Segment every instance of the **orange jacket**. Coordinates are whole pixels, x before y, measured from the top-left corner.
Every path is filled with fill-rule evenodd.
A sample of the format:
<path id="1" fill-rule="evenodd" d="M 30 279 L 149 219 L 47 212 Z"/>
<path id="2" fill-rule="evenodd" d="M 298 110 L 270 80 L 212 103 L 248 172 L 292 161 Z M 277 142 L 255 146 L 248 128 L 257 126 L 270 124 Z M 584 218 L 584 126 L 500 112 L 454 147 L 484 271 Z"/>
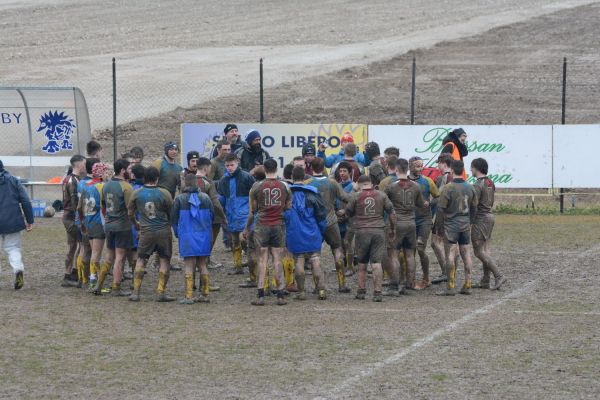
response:
<path id="1" fill-rule="evenodd" d="M 448 142 L 444 147 L 448 145 L 452 145 L 452 150 L 451 154 L 454 160 L 462 161 L 461 160 L 461 158 L 459 150 L 457 146 L 452 142 Z M 461 176 L 462 179 L 466 180 L 467 178 L 466 169 L 466 165 Z"/>

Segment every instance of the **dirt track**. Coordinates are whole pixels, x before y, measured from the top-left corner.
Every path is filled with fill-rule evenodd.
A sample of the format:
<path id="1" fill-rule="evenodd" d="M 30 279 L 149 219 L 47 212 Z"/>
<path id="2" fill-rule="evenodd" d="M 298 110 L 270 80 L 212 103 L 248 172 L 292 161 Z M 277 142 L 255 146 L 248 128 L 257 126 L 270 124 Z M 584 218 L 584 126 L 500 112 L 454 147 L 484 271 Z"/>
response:
<path id="1" fill-rule="evenodd" d="M 567 123 L 598 123 L 600 85 L 597 78 L 600 74 L 600 27 L 596 17 L 600 12 L 600 3 L 551 14 L 520 23 L 498 28 L 466 39 L 441 43 L 430 49 L 420 50 L 388 60 L 283 84 L 265 91 L 265 122 L 311 123 L 343 121 L 376 124 L 407 124 L 410 120 L 410 67 L 413 54 L 418 58 L 416 124 L 541 124 L 560 123 L 561 99 L 562 56 L 568 57 Z M 257 94 L 219 98 L 188 109 L 179 108 L 173 112 L 122 126 L 120 133 L 120 148 L 130 148 L 142 138 L 153 156 L 158 155 L 165 138 L 175 138 L 182 122 L 258 121 L 259 111 Z M 272 73 L 267 63 L 265 75 L 268 82 Z M 106 146 L 111 147 L 111 140 L 105 140 Z"/>
<path id="2" fill-rule="evenodd" d="M 213 280 L 223 287 L 221 292 L 212 294 L 213 303 L 188 306 L 152 302 L 157 272 L 151 267 L 142 287 L 143 301 L 137 304 L 107 296 L 97 298 L 81 290 L 59 288 L 64 231 L 59 219 L 39 220 L 33 232 L 25 236 L 26 287 L 20 292 L 13 292 L 4 257 L 0 285 L 0 336 L 4 342 L 0 350 L 0 398 L 98 398 L 115 397 L 138 399 L 249 398 L 494 398 L 595 398 L 600 388 L 596 377 L 600 374 L 599 297 L 595 281 L 600 238 L 597 217 L 531 217 L 499 216 L 492 248 L 511 283 L 501 292 L 477 291 L 470 297 L 441 298 L 433 294 L 439 289 L 434 287 L 410 297 L 384 300 L 381 304 L 357 301 L 350 295 L 340 295 L 332 291 L 324 303 L 309 295 L 309 301 L 276 307 L 272 298 L 266 307 L 257 309 L 249 305 L 255 290 L 236 288 L 241 278 L 227 276 L 224 270 L 212 271 Z M 183 294 L 183 273 L 173 271 L 168 293 L 179 296 Z M 229 265 L 231 254 L 222 252 L 219 245 L 214 258 Z M 334 273 L 328 273 L 328 288 L 336 287 Z M 481 276 L 481 264 L 475 261 L 475 278 Z M 331 258 L 326 254 L 326 267 L 331 268 Z M 431 269 L 436 273 L 438 266 L 434 261 Z"/>

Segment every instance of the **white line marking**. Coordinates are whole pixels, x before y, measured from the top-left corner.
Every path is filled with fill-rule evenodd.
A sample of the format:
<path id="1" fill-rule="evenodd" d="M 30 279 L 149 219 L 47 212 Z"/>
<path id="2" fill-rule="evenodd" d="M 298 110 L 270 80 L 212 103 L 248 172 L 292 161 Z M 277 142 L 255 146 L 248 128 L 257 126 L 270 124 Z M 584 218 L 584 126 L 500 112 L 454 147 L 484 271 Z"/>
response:
<path id="1" fill-rule="evenodd" d="M 567 316 L 571 315 L 576 316 L 576 315 L 587 316 L 600 316 L 600 312 L 587 312 L 565 311 L 546 311 L 526 310 L 514 310 L 515 313 L 520 314 L 530 314 L 553 315 L 567 315 Z"/>
<path id="2" fill-rule="evenodd" d="M 362 308 L 314 308 L 314 311 L 321 312 L 332 312 L 336 313 L 351 312 L 356 312 L 377 313 L 401 313 L 405 311 L 405 309 L 383 308 L 372 309 Z"/>
<path id="3" fill-rule="evenodd" d="M 478 316 L 485 314 L 500 306 L 509 300 L 520 297 L 531 291 L 535 287 L 536 281 L 526 284 L 522 287 L 499 299 L 481 308 L 477 309 L 457 320 L 435 331 L 429 335 L 413 343 L 408 347 L 403 349 L 397 353 L 364 369 L 357 374 L 347 379 L 331 389 L 330 393 L 324 397 L 316 396 L 314 400 L 337 398 L 342 395 L 347 394 L 345 390 L 357 384 L 363 379 L 371 375 L 387 366 L 398 362 L 402 359 L 416 350 L 432 342 L 439 337 L 448 333 L 454 330 Z"/>

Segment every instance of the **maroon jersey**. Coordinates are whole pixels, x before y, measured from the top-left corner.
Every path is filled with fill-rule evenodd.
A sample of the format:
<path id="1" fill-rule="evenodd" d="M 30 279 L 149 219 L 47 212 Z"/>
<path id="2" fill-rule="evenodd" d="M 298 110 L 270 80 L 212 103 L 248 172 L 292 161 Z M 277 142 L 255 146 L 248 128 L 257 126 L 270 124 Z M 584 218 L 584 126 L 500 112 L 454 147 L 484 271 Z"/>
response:
<path id="1" fill-rule="evenodd" d="M 473 186 L 473 188 L 478 198 L 478 202 L 476 214 L 476 218 L 487 215 L 492 213 L 492 209 L 494 204 L 494 200 L 495 186 L 493 181 L 486 176 L 477 179 Z"/>
<path id="2" fill-rule="evenodd" d="M 354 226 L 356 230 L 372 228 L 385 228 L 385 223 L 384 217 L 385 213 L 391 214 L 394 210 L 391 201 L 383 192 L 373 189 L 368 189 L 357 193 L 350 198 L 345 210 L 348 216 L 353 217 Z"/>
<path id="3" fill-rule="evenodd" d="M 284 224 L 283 214 L 284 210 L 291 207 L 291 202 L 292 198 L 290 190 L 285 182 L 275 179 L 266 179 L 254 184 L 250 192 L 250 212 L 255 212 L 255 223 L 260 225 L 273 226 Z"/>

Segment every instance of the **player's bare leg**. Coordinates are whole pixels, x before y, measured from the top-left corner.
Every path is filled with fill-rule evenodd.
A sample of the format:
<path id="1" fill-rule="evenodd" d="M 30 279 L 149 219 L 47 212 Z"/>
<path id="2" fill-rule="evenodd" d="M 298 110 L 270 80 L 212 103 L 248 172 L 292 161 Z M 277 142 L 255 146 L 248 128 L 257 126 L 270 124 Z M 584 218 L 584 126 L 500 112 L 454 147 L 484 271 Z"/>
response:
<path id="1" fill-rule="evenodd" d="M 358 266 L 358 277 L 357 281 L 358 285 L 358 289 L 355 298 L 359 300 L 364 300 L 366 296 L 366 292 L 367 270 L 367 264 L 363 263 L 359 263 Z"/>
<path id="2" fill-rule="evenodd" d="M 383 274 L 382 263 L 371 263 L 372 268 L 372 272 L 374 285 L 374 292 L 373 301 L 378 302 L 382 302 L 382 292 Z"/>
<path id="3" fill-rule="evenodd" d="M 497 290 L 506 282 L 506 278 L 499 272 L 495 261 L 491 256 L 489 248 L 489 241 L 480 241 L 478 240 L 473 242 L 473 247 L 475 255 L 483 263 L 483 276 L 480 282 L 473 285 L 474 288 L 490 289 L 490 274 L 494 276 L 495 284 L 491 289 Z"/>
<path id="4" fill-rule="evenodd" d="M 305 268 L 304 270 L 305 259 L 303 255 L 295 258 L 295 266 L 294 270 L 295 274 L 295 278 L 298 290 L 297 294 L 295 297 L 296 300 L 306 300 L 305 285 Z"/>
<path id="5" fill-rule="evenodd" d="M 455 286 L 456 260 L 456 258 L 459 252 L 458 244 L 449 244 L 446 248 L 446 265 L 448 276 L 446 290 L 437 294 L 439 295 L 452 296 L 456 295 Z"/>
<path id="6" fill-rule="evenodd" d="M 326 293 L 324 273 L 321 265 L 320 256 L 317 254 L 313 254 L 310 258 L 311 263 L 313 272 L 313 277 L 316 287 L 318 291 L 318 296 L 319 300 L 325 300 L 327 296 Z"/>
<path id="7" fill-rule="evenodd" d="M 276 285 L 272 286 L 277 288 L 277 305 L 285 305 L 284 292 L 286 286 L 286 282 L 284 278 L 282 263 L 282 256 L 285 249 L 281 248 L 271 248 L 272 261 L 273 261 L 274 276 Z"/>
<path id="8" fill-rule="evenodd" d="M 440 267 L 441 273 L 439 277 L 433 279 L 432 282 L 434 284 L 438 284 L 447 281 L 447 273 L 446 271 L 445 260 L 444 241 L 442 237 L 436 234 L 432 235 L 431 247 L 433 250 L 436 258 Z"/>
<path id="9" fill-rule="evenodd" d="M 260 306 L 264 305 L 265 288 L 265 282 L 267 278 L 267 267 L 269 252 L 269 247 L 260 247 L 258 250 L 258 257 L 257 292 L 257 299 L 252 301 L 250 304 Z"/>
<path id="10" fill-rule="evenodd" d="M 422 282 L 416 283 L 415 287 L 421 290 L 426 288 L 431 285 L 431 281 L 429 275 L 429 264 L 430 266 L 429 258 L 426 252 L 426 244 L 428 243 L 418 240 L 417 244 L 417 248 L 416 250 L 419 256 L 420 261 L 423 275 Z"/>
<path id="11" fill-rule="evenodd" d="M 460 245 L 459 248 L 460 255 L 463 261 L 464 265 L 465 274 L 464 283 L 460 293 L 467 295 L 471 293 L 472 281 L 471 275 L 472 273 L 472 258 L 470 252 L 470 245 Z"/>
<path id="12" fill-rule="evenodd" d="M 387 249 L 387 253 L 386 262 L 382 265 L 387 268 L 387 271 L 390 278 L 390 283 L 384 295 L 385 296 L 398 296 L 404 288 L 400 288 L 399 263 L 395 249 Z"/>
<path id="13" fill-rule="evenodd" d="M 415 290 L 416 261 L 415 256 L 415 251 L 411 250 L 408 250 L 404 252 L 406 263 L 406 281 L 407 283 L 405 287 L 408 291 Z"/>

